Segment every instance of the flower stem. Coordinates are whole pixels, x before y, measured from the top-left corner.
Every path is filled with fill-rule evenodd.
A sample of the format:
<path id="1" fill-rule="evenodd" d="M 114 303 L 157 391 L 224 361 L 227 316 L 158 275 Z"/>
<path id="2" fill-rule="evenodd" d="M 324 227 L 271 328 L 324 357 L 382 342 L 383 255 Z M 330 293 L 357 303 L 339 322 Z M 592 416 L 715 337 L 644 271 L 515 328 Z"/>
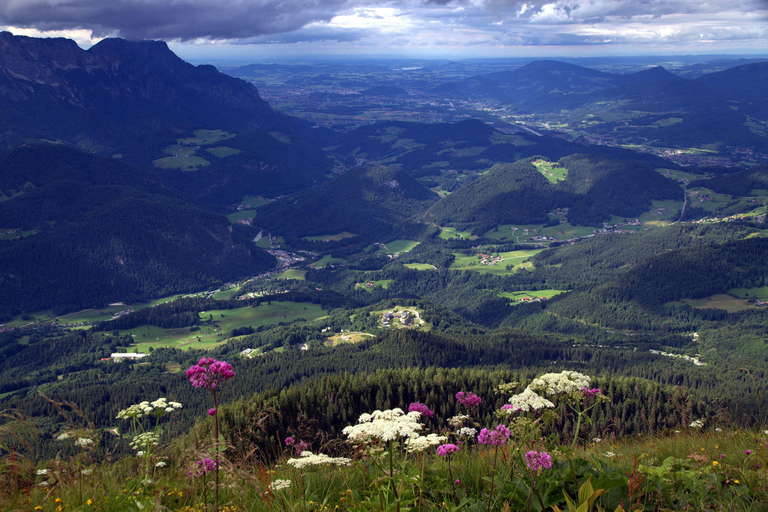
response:
<path id="1" fill-rule="evenodd" d="M 498 452 L 498 445 L 496 445 L 495 448 L 494 461 L 492 473 L 491 478 L 491 486 L 489 494 L 488 502 L 487 507 L 487 512 L 490 512 L 492 496 L 494 488 L 495 478 L 496 467 Z"/>

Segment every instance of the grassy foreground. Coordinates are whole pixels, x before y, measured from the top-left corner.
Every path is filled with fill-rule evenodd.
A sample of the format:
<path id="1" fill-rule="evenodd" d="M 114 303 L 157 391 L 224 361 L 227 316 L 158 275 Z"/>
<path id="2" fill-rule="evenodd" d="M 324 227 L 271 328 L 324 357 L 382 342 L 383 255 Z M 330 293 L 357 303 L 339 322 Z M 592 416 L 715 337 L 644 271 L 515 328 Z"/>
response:
<path id="1" fill-rule="evenodd" d="M 300 469 L 285 463 L 289 458 L 300 459 L 288 446 L 281 460 L 274 466 L 221 462 L 220 509 L 233 511 L 344 510 L 396 510 L 395 489 L 399 493 L 401 510 L 487 510 L 490 497 L 490 510 L 542 510 L 539 494 L 547 510 L 568 510 L 564 492 L 578 502 L 578 491 L 588 480 L 594 491 L 605 490 L 593 503 L 613 512 L 618 505 L 628 510 L 765 510 L 768 506 L 766 465 L 768 461 L 764 433 L 751 431 L 702 432 L 691 430 L 631 441 L 605 440 L 574 452 L 562 447 L 535 446 L 552 454 L 553 466 L 534 473 L 520 460 L 519 447 L 508 443 L 501 447 L 477 447 L 460 450 L 450 457 L 439 457 L 434 449 L 412 454 L 395 447 L 394 486 L 389 485 L 388 451 L 351 454 L 349 465 L 321 464 Z M 39 511 L 82 510 L 122 511 L 131 510 L 213 510 L 213 474 L 194 473 L 200 453 L 176 446 L 157 451 L 148 479 L 144 479 L 142 458 L 127 458 L 112 464 L 87 465 L 87 457 L 60 458 L 33 467 L 24 463 L 12 469 L 6 457 L 0 510 Z M 495 486 L 491 495 L 491 478 Z"/>

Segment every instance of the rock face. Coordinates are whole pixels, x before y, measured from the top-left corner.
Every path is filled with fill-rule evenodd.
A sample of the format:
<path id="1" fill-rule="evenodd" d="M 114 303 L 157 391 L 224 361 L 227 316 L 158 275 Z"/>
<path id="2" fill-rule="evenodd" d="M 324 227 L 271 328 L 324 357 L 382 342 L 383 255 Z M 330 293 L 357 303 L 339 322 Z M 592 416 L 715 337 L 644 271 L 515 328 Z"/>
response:
<path id="1" fill-rule="evenodd" d="M 80 49 L 75 42 L 67 39 L 38 39 L 1 32 L 0 37 L 0 144 L 8 146 L 36 138 L 59 138 L 90 149 L 108 149 L 119 145 L 136 133 L 175 127 L 214 127 L 239 131 L 271 125 L 279 116 L 261 99 L 256 88 L 246 82 L 220 73 L 212 66 L 194 66 L 177 57 L 164 42 L 154 41 L 131 42 L 120 39 L 106 39 L 87 50 Z"/>

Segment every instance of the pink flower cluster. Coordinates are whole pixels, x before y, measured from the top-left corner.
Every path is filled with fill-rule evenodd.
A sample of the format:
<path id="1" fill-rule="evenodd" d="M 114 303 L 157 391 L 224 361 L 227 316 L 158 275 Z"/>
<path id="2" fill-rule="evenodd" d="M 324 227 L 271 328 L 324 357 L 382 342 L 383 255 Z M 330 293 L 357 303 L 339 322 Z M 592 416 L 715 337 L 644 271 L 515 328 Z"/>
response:
<path id="1" fill-rule="evenodd" d="M 581 389 L 582 394 L 586 397 L 594 397 L 594 396 L 602 394 L 602 390 L 599 388 L 588 389 L 587 387 Z"/>
<path id="2" fill-rule="evenodd" d="M 459 451 L 459 447 L 454 444 L 444 444 L 437 447 L 437 455 L 442 457 L 446 457 L 454 453 Z"/>
<path id="3" fill-rule="evenodd" d="M 460 391 L 455 396 L 458 402 L 464 406 L 468 408 L 476 407 L 482 402 L 481 398 L 472 392 L 468 392 Z"/>
<path id="4" fill-rule="evenodd" d="M 410 404 L 408 408 L 409 412 L 419 412 L 422 416 L 430 418 L 434 416 L 434 412 L 429 409 L 424 403 L 415 402 Z"/>
<path id="5" fill-rule="evenodd" d="M 542 469 L 547 469 L 552 468 L 552 457 L 546 452 L 528 451 L 525 456 L 528 468 L 535 472 L 536 472 Z"/>
<path id="6" fill-rule="evenodd" d="M 235 376 L 235 373 L 230 364 L 224 361 L 219 361 L 212 358 L 201 358 L 197 364 L 192 366 L 186 371 L 186 375 L 189 379 L 192 385 L 197 388 L 205 388 L 211 391 L 216 391 L 221 384 Z"/>
<path id="7" fill-rule="evenodd" d="M 513 404 L 505 404 L 500 408 L 504 411 L 509 413 L 509 414 L 522 410 L 522 409 L 518 407 Z"/>
<path id="8" fill-rule="evenodd" d="M 187 472 L 187 476 L 194 477 L 196 478 L 202 476 L 215 470 L 217 465 L 215 461 L 214 461 L 209 458 L 205 458 L 198 460 L 192 468 L 192 470 Z"/>
<path id="9" fill-rule="evenodd" d="M 495 427 L 495 429 L 491 430 L 484 428 L 480 431 L 477 439 L 480 444 L 499 446 L 504 445 L 510 436 L 511 434 L 509 429 L 505 425 L 501 424 Z"/>

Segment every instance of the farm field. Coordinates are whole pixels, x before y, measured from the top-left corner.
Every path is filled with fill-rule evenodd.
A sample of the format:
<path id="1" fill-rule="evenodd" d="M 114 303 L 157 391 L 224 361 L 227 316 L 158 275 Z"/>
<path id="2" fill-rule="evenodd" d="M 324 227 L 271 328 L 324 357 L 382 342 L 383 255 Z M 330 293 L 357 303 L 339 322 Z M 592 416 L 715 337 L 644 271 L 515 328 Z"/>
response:
<path id="1" fill-rule="evenodd" d="M 277 279 L 287 279 L 304 280 L 307 272 L 306 270 L 292 269 L 288 269 L 278 276 L 277 275 Z"/>
<path id="2" fill-rule="evenodd" d="M 417 241 L 407 240 L 395 240 L 384 244 L 379 244 L 382 246 L 376 252 L 376 254 L 395 254 L 410 251 L 421 243 Z"/>
<path id="3" fill-rule="evenodd" d="M 339 233 L 335 234 L 314 236 L 304 237 L 303 239 L 310 241 L 328 241 L 326 242 L 335 241 L 340 241 L 346 238 L 350 238 L 358 236 L 354 234 L 346 231 Z"/>
<path id="4" fill-rule="evenodd" d="M 528 300 L 538 299 L 542 297 L 549 299 L 560 294 L 569 292 L 571 290 L 560 290 L 548 289 L 546 290 L 525 291 L 509 292 L 504 292 L 497 294 L 501 297 L 507 298 L 511 300 L 511 305 L 516 305 L 524 303 Z"/>
<path id="5" fill-rule="evenodd" d="M 403 265 L 405 266 L 405 267 L 416 270 L 435 270 L 436 268 L 435 266 L 431 264 L 417 263 L 411 263 Z"/>
<path id="6" fill-rule="evenodd" d="M 768 286 L 762 286 L 764 287 L 746 288 L 733 288 L 728 290 L 728 294 L 733 295 L 742 299 L 755 299 L 759 300 L 768 301 Z"/>
<path id="7" fill-rule="evenodd" d="M 225 146 L 216 146 L 218 147 L 206 148 L 206 151 L 212 154 L 218 158 L 223 158 L 229 156 L 235 155 L 241 153 L 241 150 Z"/>
<path id="8" fill-rule="evenodd" d="M 662 226 L 678 220 L 683 204 L 682 200 L 678 201 L 667 200 L 663 201 L 657 200 L 653 200 L 651 210 L 640 215 L 639 219 L 643 224 L 647 224 L 651 226 Z M 681 188 L 681 199 L 683 192 Z"/>
<path id="9" fill-rule="evenodd" d="M 362 289 L 370 292 L 373 289 L 378 286 L 382 288 L 387 289 L 393 281 L 392 279 L 385 279 L 387 280 L 367 281 L 364 283 L 356 283 L 355 289 Z M 367 286 L 368 283 L 372 284 L 372 286 Z"/>
<path id="10" fill-rule="evenodd" d="M 227 139 L 232 138 L 236 135 L 222 130 L 199 129 L 193 131 L 194 136 L 183 139 L 178 139 L 179 144 L 190 145 L 210 145 Z"/>
<path id="11" fill-rule="evenodd" d="M 328 265 L 333 265 L 345 262 L 344 258 L 335 258 L 328 254 L 314 262 L 310 264 L 317 268 L 323 268 Z"/>
<path id="12" fill-rule="evenodd" d="M 342 344 L 353 344 L 361 342 L 371 338 L 375 338 L 375 335 L 362 332 L 342 332 L 344 333 L 337 334 L 329 338 L 325 343 L 326 346 L 333 347 Z"/>
<path id="13" fill-rule="evenodd" d="M 500 257 L 502 261 L 494 265 L 486 264 L 482 264 L 477 255 L 469 255 L 458 253 L 454 253 L 455 259 L 450 268 L 457 270 L 467 270 L 493 274 L 498 275 L 511 275 L 520 267 L 524 265 L 525 260 L 542 251 L 544 249 L 532 249 L 498 253 L 492 253 L 489 255 Z M 509 271 L 505 267 L 512 265 Z"/>
<path id="14" fill-rule="evenodd" d="M 250 209 L 242 210 L 227 215 L 227 217 L 231 223 L 238 223 L 236 222 L 243 219 L 252 218 L 257 214 L 256 210 Z"/>
<path id="15" fill-rule="evenodd" d="M 685 304 L 698 309 L 721 309 L 731 313 L 753 309 L 759 309 L 755 304 L 749 304 L 743 299 L 726 294 L 718 294 L 710 297 L 699 299 L 684 299 L 678 301 L 667 303 L 667 305 L 674 305 Z"/>
<path id="16" fill-rule="evenodd" d="M 130 305 L 121 305 L 117 306 L 109 306 L 105 308 L 84 310 L 57 317 L 57 321 L 62 325 L 82 323 L 95 323 L 111 319 L 114 313 L 125 310 L 132 309 Z"/>
<path id="17" fill-rule="evenodd" d="M 574 226 L 569 223 L 562 223 L 558 225 L 542 228 L 542 225 L 501 225 L 481 235 L 486 238 L 509 242 L 520 243 L 549 243 L 546 241 L 531 241 L 529 237 L 538 236 L 555 237 L 558 241 L 587 236 L 596 228 L 588 226 Z M 528 229 L 528 233 L 524 232 Z"/>
<path id="18" fill-rule="evenodd" d="M 214 294 L 212 298 L 216 300 L 228 300 L 232 298 L 239 290 L 239 286 L 232 286 L 231 288 L 224 290 L 219 291 Z"/>
<path id="19" fill-rule="evenodd" d="M 467 231 L 459 231 L 454 228 L 450 227 L 441 227 L 441 230 L 439 234 L 439 238 L 446 240 L 452 239 L 454 238 L 471 239 L 472 237 L 471 233 Z"/>
<path id="20" fill-rule="evenodd" d="M 567 178 L 568 170 L 555 163 L 541 160 L 538 160 L 531 163 L 547 178 L 547 180 L 551 183 L 555 184 L 566 179 Z"/>
<path id="21" fill-rule="evenodd" d="M 209 349 L 224 341 L 233 329 L 249 326 L 255 328 L 264 325 L 275 325 L 281 322 L 292 322 L 302 318 L 310 321 L 325 316 L 326 312 L 318 305 L 310 303 L 284 302 L 272 301 L 272 304 L 263 304 L 257 307 L 247 307 L 229 310 L 216 310 L 204 311 L 199 314 L 202 320 L 207 320 L 212 317 L 214 324 L 201 325 L 199 330 L 191 331 L 189 327 L 166 329 L 150 325 L 119 331 L 120 334 L 132 334 L 134 342 L 129 351 L 136 349 L 140 352 L 147 353 L 151 347 L 154 349 L 162 347 Z"/>

